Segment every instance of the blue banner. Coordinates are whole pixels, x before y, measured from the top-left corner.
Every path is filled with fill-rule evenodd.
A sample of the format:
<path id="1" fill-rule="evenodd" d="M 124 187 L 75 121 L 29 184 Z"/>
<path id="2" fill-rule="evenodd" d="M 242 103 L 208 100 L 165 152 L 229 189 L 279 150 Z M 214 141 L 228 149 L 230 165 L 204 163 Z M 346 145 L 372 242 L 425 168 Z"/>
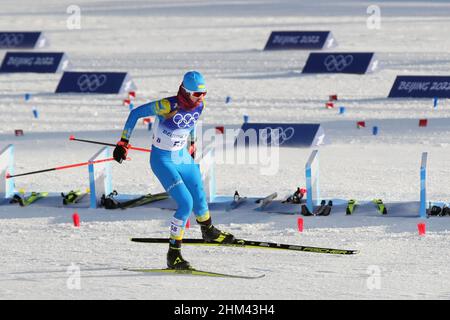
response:
<path id="1" fill-rule="evenodd" d="M 68 60 L 64 53 L 57 53 L 53 52 L 49 53 L 37 52 L 7 52 L 0 67 L 0 72 L 11 73 L 23 72 L 46 73 L 53 73 L 62 71 L 68 67 Z"/>
<path id="2" fill-rule="evenodd" d="M 397 76 L 389 94 L 390 99 L 391 98 L 450 98 L 450 76 Z"/>
<path id="3" fill-rule="evenodd" d="M 55 92 L 58 93 L 88 93 L 111 94 L 116 94 L 136 90 L 136 88 L 128 73 L 122 72 L 64 72 L 62 77 Z"/>
<path id="4" fill-rule="evenodd" d="M 340 52 L 334 53 L 310 53 L 302 73 L 338 73 L 361 74 L 372 72 L 378 68 L 378 61 L 375 57 L 375 53 L 362 53 Z"/>
<path id="5" fill-rule="evenodd" d="M 324 144 L 325 134 L 320 124 L 307 124 L 285 123 L 244 123 L 235 141 L 235 145 L 240 146 L 259 145 L 261 144 L 274 146 L 293 147 L 309 147 Z"/>
<path id="6" fill-rule="evenodd" d="M 336 46 L 337 44 L 330 31 L 275 31 L 271 33 L 264 50 L 276 50 L 299 49 L 308 50 L 313 49 L 317 49 L 319 50 L 324 48 L 328 49 Z"/>
<path id="7" fill-rule="evenodd" d="M 4 32 L 0 31 L 0 49 L 9 49 L 13 48 L 18 49 L 30 49 L 41 48 L 47 46 L 48 41 L 42 32 Z"/>

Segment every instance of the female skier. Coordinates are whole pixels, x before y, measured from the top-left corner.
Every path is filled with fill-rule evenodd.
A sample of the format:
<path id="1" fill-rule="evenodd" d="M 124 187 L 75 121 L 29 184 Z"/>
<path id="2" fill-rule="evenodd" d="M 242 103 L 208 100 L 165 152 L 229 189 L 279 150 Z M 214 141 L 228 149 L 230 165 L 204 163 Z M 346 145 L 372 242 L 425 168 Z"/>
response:
<path id="1" fill-rule="evenodd" d="M 195 125 L 205 107 L 204 98 L 207 92 L 203 76 L 198 71 L 190 71 L 185 74 L 177 95 L 145 104 L 131 111 L 125 124 L 120 141 L 117 144 L 113 154 L 114 159 L 120 163 L 126 159 L 131 135 L 138 119 L 144 117 L 155 115 L 157 118 L 153 127 L 152 150 L 150 157 L 150 167 L 164 188 L 176 202 L 178 207 L 174 214 L 171 222 L 169 246 L 167 257 L 167 266 L 172 269 L 191 269 L 190 263 L 181 256 L 181 245 L 186 223 L 193 210 L 197 221 L 201 226 L 202 237 L 207 242 L 231 243 L 236 240 L 232 234 L 218 230 L 212 223 L 201 178 L 199 167 L 194 161 L 187 148 L 187 141 L 189 137 L 194 141 Z"/>

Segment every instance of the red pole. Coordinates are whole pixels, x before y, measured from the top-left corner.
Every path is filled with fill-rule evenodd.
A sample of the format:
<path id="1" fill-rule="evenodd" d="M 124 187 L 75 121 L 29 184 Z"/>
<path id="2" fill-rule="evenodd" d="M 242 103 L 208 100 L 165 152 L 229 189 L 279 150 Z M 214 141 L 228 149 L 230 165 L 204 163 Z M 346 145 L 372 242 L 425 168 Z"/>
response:
<path id="1" fill-rule="evenodd" d="M 79 216 L 77 212 L 75 212 L 72 216 L 74 225 L 75 227 L 79 227 L 80 225 L 80 220 Z"/>
<path id="2" fill-rule="evenodd" d="M 69 138 L 69 140 L 84 142 L 90 143 L 103 145 L 115 147 L 117 145 L 115 144 L 107 143 L 98 141 L 81 139 L 75 138 L 72 134 Z M 134 147 L 129 144 L 128 146 L 128 150 L 129 149 L 146 152 L 151 152 L 151 150 L 149 149 L 144 148 Z"/>
<path id="3" fill-rule="evenodd" d="M 30 172 L 19 174 L 14 175 L 10 175 L 8 172 L 6 175 L 6 179 L 7 179 L 20 176 L 28 175 L 40 173 L 51 171 L 67 169 L 77 167 L 84 166 L 86 165 L 100 163 L 114 160 L 114 158 L 106 158 L 108 159 L 104 159 L 92 161 L 68 165 L 61 166 L 52 168 L 46 169 Z M 127 160 L 132 160 L 129 158 L 127 158 Z"/>

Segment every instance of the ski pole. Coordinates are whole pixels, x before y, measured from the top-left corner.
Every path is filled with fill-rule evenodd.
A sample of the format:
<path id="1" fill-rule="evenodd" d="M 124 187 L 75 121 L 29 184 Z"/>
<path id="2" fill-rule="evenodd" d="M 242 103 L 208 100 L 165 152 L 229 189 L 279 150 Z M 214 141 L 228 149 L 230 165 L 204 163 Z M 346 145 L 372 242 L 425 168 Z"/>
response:
<path id="1" fill-rule="evenodd" d="M 81 139 L 75 138 L 75 136 L 71 135 L 69 138 L 69 140 L 84 142 L 103 145 L 115 147 L 117 145 L 115 144 L 107 143 L 98 141 Z M 149 149 L 134 147 L 129 144 L 128 146 L 128 150 L 129 149 L 146 152 L 151 152 L 151 150 Z"/>
<path id="2" fill-rule="evenodd" d="M 67 169 L 77 167 L 93 164 L 105 162 L 114 160 L 114 158 L 107 158 L 105 159 L 97 160 L 80 163 L 68 165 L 61 166 L 47 169 L 30 172 L 20 174 L 10 175 L 8 172 L 6 175 L 6 179 L 7 179 L 15 177 L 28 175 L 46 172 L 51 171 Z M 132 160 L 129 158 L 127 158 L 127 160 Z"/>

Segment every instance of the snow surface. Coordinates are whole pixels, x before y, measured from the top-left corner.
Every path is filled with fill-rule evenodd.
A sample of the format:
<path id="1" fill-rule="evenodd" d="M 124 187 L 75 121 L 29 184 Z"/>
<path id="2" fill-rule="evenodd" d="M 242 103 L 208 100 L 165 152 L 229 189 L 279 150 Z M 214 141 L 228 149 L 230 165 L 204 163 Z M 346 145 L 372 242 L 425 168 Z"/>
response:
<path id="1" fill-rule="evenodd" d="M 450 221 L 449 217 L 427 219 L 427 236 L 418 237 L 416 224 L 422 221 L 413 216 L 419 196 L 419 167 L 422 152 L 429 152 L 428 196 L 431 201 L 449 201 L 450 191 L 450 108 L 447 100 L 440 100 L 438 109 L 434 109 L 432 100 L 386 99 L 396 75 L 448 75 L 450 71 L 449 51 L 450 3 L 443 1 L 379 1 L 382 17 L 380 30 L 369 30 L 366 25 L 368 1 L 273 1 L 251 0 L 229 1 L 76 1 L 82 11 L 81 30 L 68 30 L 66 9 L 73 1 L 2 1 L 0 30 L 44 30 L 52 44 L 44 51 L 65 51 L 69 56 L 72 71 L 125 71 L 130 73 L 138 88 L 137 104 L 175 94 L 184 71 L 195 69 L 203 72 L 208 82 L 208 108 L 203 117 L 205 125 L 239 125 L 245 113 L 255 122 L 322 123 L 330 143 L 320 148 L 321 192 L 324 198 L 369 200 L 376 197 L 396 207 L 399 215 L 381 217 L 369 209 L 345 217 L 344 207 L 337 207 L 329 217 L 305 217 L 305 232 L 299 233 L 296 228 L 298 215 L 285 215 L 247 210 L 233 212 L 213 211 L 213 221 L 217 226 L 243 238 L 304 245 L 359 249 L 361 254 L 350 256 L 229 248 L 200 248 L 185 246 L 182 253 L 196 268 L 238 274 L 267 274 L 263 279 L 245 280 L 138 274 L 122 271 L 122 267 L 164 267 L 167 246 L 131 243 L 129 237 L 167 237 L 171 211 L 143 207 L 119 212 L 78 208 L 82 227 L 74 229 L 71 219 L 74 208 L 35 206 L 24 208 L 8 205 L 0 205 L 0 299 L 450 299 L 449 253 Z M 15 145 L 15 172 L 19 173 L 84 161 L 90 158 L 100 147 L 68 141 L 69 136 L 112 142 L 118 139 L 129 109 L 121 104 L 123 96 L 53 95 L 61 74 L 2 74 L 0 78 L 0 149 L 11 143 Z M 309 51 L 263 52 L 263 47 L 272 30 L 331 30 L 338 41 L 340 51 L 375 51 L 383 69 L 371 75 L 301 75 Z M 231 195 L 237 188 L 242 194 L 265 195 L 276 191 L 283 196 L 304 185 L 304 165 L 312 149 L 280 149 L 279 170 L 275 176 L 262 175 L 260 165 L 217 164 L 218 194 Z M 133 194 L 162 191 L 148 164 L 148 154 L 135 152 L 130 162 L 113 165 L 113 185 L 119 192 Z M 86 167 L 16 178 L 17 188 L 58 193 L 87 186 L 88 176 Z M 149 132 L 139 122 L 132 139 L 134 146 L 150 147 Z M 338 106 L 346 106 L 345 115 L 323 108 L 328 96 L 334 93 L 339 95 Z M 71 266 L 80 267 L 81 282 L 78 289 L 71 286 Z M 186 237 L 200 237 L 199 227 L 193 224 Z M 417 127 L 420 118 L 429 118 L 428 128 Z M 367 129 L 356 129 L 356 121 L 366 120 Z M 24 137 L 14 137 L 14 129 L 24 129 Z M 379 135 L 373 136 L 370 129 L 375 125 L 379 127 Z M 39 110 L 39 119 L 33 119 L 32 106 Z M 31 101 L 24 101 L 25 92 L 32 93 Z M 227 96 L 233 98 L 230 104 L 224 103 Z M 403 209 L 409 217 L 400 217 Z"/>

